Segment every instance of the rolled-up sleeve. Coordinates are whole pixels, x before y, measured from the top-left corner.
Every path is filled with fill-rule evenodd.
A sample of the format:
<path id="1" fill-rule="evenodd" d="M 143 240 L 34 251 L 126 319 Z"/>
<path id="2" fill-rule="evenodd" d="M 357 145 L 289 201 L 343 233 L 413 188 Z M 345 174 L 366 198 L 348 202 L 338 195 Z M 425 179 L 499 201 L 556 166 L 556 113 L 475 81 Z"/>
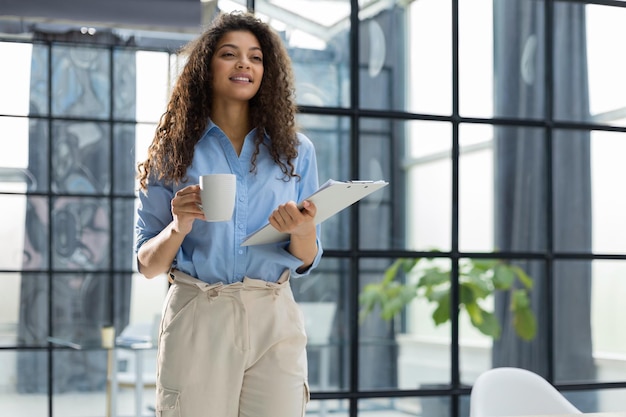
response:
<path id="1" fill-rule="evenodd" d="M 137 211 L 137 220 L 135 228 L 136 240 L 135 252 L 137 253 L 140 247 L 148 240 L 152 238 L 162 231 L 172 220 L 171 209 L 171 200 L 173 197 L 173 190 L 159 184 L 149 185 L 147 189 L 139 192 L 139 203 Z"/>

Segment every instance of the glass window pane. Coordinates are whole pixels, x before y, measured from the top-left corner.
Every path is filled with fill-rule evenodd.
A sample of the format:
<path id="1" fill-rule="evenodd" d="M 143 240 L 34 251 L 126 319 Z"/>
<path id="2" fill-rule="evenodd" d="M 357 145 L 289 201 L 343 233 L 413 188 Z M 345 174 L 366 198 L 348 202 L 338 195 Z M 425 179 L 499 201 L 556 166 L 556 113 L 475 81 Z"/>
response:
<path id="1" fill-rule="evenodd" d="M 133 169 L 133 176 L 134 182 L 133 189 L 136 195 L 139 188 L 139 183 L 136 177 L 137 164 L 144 161 L 148 154 L 148 148 L 152 141 L 157 126 L 152 124 L 136 124 L 134 127 L 134 133 L 130 127 L 120 127 L 115 136 L 119 139 L 115 145 L 115 151 L 120 153 L 129 152 L 134 156 Z M 128 192 L 127 186 L 129 186 L 128 179 L 120 179 L 115 181 L 121 188 L 116 188 L 116 191 L 125 194 Z M 128 159 L 123 159 L 125 164 L 129 163 Z M 128 170 L 128 165 L 125 169 Z"/>
<path id="2" fill-rule="evenodd" d="M 2 93 L 0 96 L 0 114 L 11 115 L 28 115 L 29 111 L 29 104 L 31 81 L 31 63 L 32 47 L 30 43 L 5 42 L 0 42 L 0 54 L 4 59 L 5 64 L 0 67 L 0 90 Z"/>
<path id="3" fill-rule="evenodd" d="M 2 198 L 11 203 L 6 207 L 13 207 L 22 211 L 22 215 L 15 214 L 15 219 L 21 219 L 21 221 L 16 220 L 13 232 L 10 236 L 14 236 L 16 239 L 11 240 L 12 244 L 16 245 L 14 262 L 19 261 L 17 269 L 28 270 L 46 269 L 48 266 L 48 261 L 50 254 L 50 246 L 48 242 L 50 234 L 50 230 L 48 218 L 49 206 L 49 201 L 47 197 L 43 197 L 29 196 L 24 198 L 23 196 L 4 196 Z M 22 256 L 17 256 L 19 252 Z"/>
<path id="4" fill-rule="evenodd" d="M 0 350 L 0 388 L 0 402 L 6 415 L 17 417 L 48 416 L 48 399 L 46 395 L 48 391 L 48 381 L 47 377 L 48 355 L 47 351 L 19 350 Z"/>
<path id="5" fill-rule="evenodd" d="M 528 0 L 523 2 L 511 1 L 499 1 L 493 2 L 494 30 L 493 34 L 494 44 L 493 66 L 494 70 L 494 116 L 516 118 L 542 118 L 545 114 L 545 73 L 544 50 L 545 39 L 544 30 L 545 21 L 543 1 Z M 465 85 L 472 81 L 468 80 Z"/>
<path id="6" fill-rule="evenodd" d="M 350 179 L 350 150 L 349 145 L 350 141 L 349 118 L 345 117 L 299 114 L 297 120 L 302 132 L 309 137 L 315 146 L 318 168 L 319 183 L 322 184 L 329 179 L 344 181 Z M 350 240 L 350 231 L 349 210 L 345 210 L 331 217 L 322 224 L 322 240 L 324 249 L 346 248 Z"/>
<path id="7" fill-rule="evenodd" d="M 331 400 L 316 400 L 314 399 L 308 403 L 306 407 L 306 417 L 327 417 L 331 416 L 336 417 L 349 417 L 349 403 L 347 399 Z"/>
<path id="8" fill-rule="evenodd" d="M 576 93 L 580 96 L 587 107 L 575 106 L 569 101 L 555 102 L 555 116 L 562 119 L 578 121 L 587 121 L 590 115 L 592 122 L 613 125 L 626 126 L 626 81 L 623 76 L 626 70 L 626 62 L 621 54 L 614 52 L 620 50 L 621 41 L 626 35 L 626 27 L 622 24 L 626 18 L 626 9 L 619 7 L 610 7 L 599 5 L 574 4 L 558 1 L 555 5 L 557 13 L 568 13 L 569 18 L 560 20 L 555 30 L 562 32 L 569 30 L 569 36 L 573 41 L 568 42 L 579 56 L 582 62 L 578 66 L 576 61 L 564 61 L 555 56 L 555 64 L 558 70 L 559 78 L 587 77 L 589 80 L 581 79 L 581 84 L 588 80 L 588 84 L 582 84 Z M 555 48 L 563 47 L 562 43 L 555 44 Z M 562 93 L 567 93 L 564 85 Z M 588 90 L 588 97 L 584 96 Z"/>
<path id="9" fill-rule="evenodd" d="M 391 183 L 397 182 L 396 201 L 404 212 L 402 216 L 402 224 L 394 225 L 394 239 L 393 247 L 415 250 L 449 250 L 450 246 L 452 182 L 452 163 L 451 159 L 452 127 L 449 123 L 420 121 L 409 121 L 402 124 L 405 131 L 404 155 L 394 158 L 400 161 L 393 166 L 402 170 L 397 179 L 392 177 Z M 405 234 L 404 241 L 399 240 Z M 393 218 L 399 218 L 395 213 Z"/>
<path id="10" fill-rule="evenodd" d="M 139 51 L 135 53 L 136 58 L 132 61 L 124 59 L 124 67 L 134 67 L 136 64 L 136 71 L 135 78 L 127 81 L 136 85 L 136 113 L 131 114 L 131 118 L 141 122 L 157 122 L 165 111 L 170 91 L 170 54 L 162 52 Z M 120 111 L 125 111 L 121 107 Z"/>
<path id="11" fill-rule="evenodd" d="M 3 241 L 3 249 L 0 253 L 0 268 L 10 270 L 24 270 L 43 269 L 47 267 L 49 246 L 48 241 L 49 232 L 48 223 L 48 202 L 46 197 L 41 197 L 18 195 L 0 195 L 0 202 L 3 208 L 3 212 L 11 217 L 12 221 L 5 221 L 0 224 L 0 235 L 12 237 Z"/>
<path id="12" fill-rule="evenodd" d="M 618 157 L 625 145 L 626 133 L 592 131 L 591 136 L 591 163 L 593 230 L 593 244 L 592 251 L 598 253 L 613 253 L 618 252 L 623 253 L 626 249 L 625 235 L 626 231 L 626 222 L 623 215 L 626 211 L 626 199 L 620 191 L 622 187 L 620 179 L 624 177 L 626 168 Z"/>
<path id="13" fill-rule="evenodd" d="M 0 129 L 4 132 L 3 139 L 0 143 L 2 152 L 0 154 L 0 168 L 1 182 L 3 191 L 24 192 L 27 181 L 26 170 L 28 163 L 28 119 L 24 118 L 4 117 L 0 117 Z"/>
<path id="14" fill-rule="evenodd" d="M 17 282 L 13 285 L 13 289 L 19 291 L 13 295 L 20 305 L 19 314 L 16 324 L 17 345 L 26 347 L 47 346 L 47 338 L 49 334 L 48 320 L 49 314 L 49 276 L 45 273 L 28 272 L 28 273 L 23 272 L 17 277 Z M 27 357 L 36 357 L 36 351 L 25 351 L 20 355 Z M 42 364 L 33 362 L 32 367 L 36 367 Z M 23 308 L 24 305 L 28 305 L 28 308 Z M 29 362 L 26 357 L 24 361 Z"/>
<path id="15" fill-rule="evenodd" d="M 53 175 L 52 182 L 53 191 L 57 193 L 98 194 L 108 193 L 111 189 L 110 154 L 110 125 L 105 123 L 58 121 L 53 123 L 52 158 Z"/>
<path id="16" fill-rule="evenodd" d="M 128 271 L 136 269 L 136 265 L 134 248 L 135 238 L 134 228 L 136 219 L 137 200 L 133 198 L 115 198 L 113 201 L 113 235 L 110 239 L 114 242 L 113 249 L 113 265 L 116 270 L 121 270 Z"/>
<path id="17" fill-rule="evenodd" d="M 555 130 L 553 136 L 553 166 L 554 242 L 555 249 L 562 251 L 575 251 L 589 253 L 592 249 L 592 211 L 593 197 L 606 190 L 610 183 L 600 183 L 591 179 L 595 172 L 591 172 L 592 163 L 590 133 L 582 130 Z M 601 215 L 597 217 L 598 226 L 607 221 L 610 222 L 611 236 L 606 242 L 615 241 L 612 236 L 618 223 L 612 223 L 602 207 Z M 615 173 L 615 167 L 620 165 L 609 164 L 609 160 L 601 160 L 600 165 L 592 164 L 601 174 L 604 167 L 608 167 L 611 173 L 611 177 L 602 176 L 602 180 L 609 180 Z M 614 190 L 610 189 L 608 194 L 615 195 Z M 601 141 L 594 141 L 594 144 L 602 145 Z M 610 152 L 615 152 L 617 148 L 613 148 Z M 608 210 L 614 207 L 608 205 Z"/>
<path id="18" fill-rule="evenodd" d="M 111 322 L 112 313 L 111 308 L 111 289 L 115 285 L 114 276 L 104 273 L 86 273 L 82 272 L 72 273 L 57 273 L 53 275 L 52 294 L 53 311 L 51 336 L 91 347 L 100 346 L 101 336 L 100 330 L 103 325 Z"/>
<path id="19" fill-rule="evenodd" d="M 358 401 L 358 416 L 369 417 L 367 416 L 403 417 L 409 415 L 419 415 L 419 413 L 415 413 L 415 411 L 419 406 L 419 402 L 414 399 L 394 398 L 386 398 L 367 399 L 362 399 Z"/>
<path id="20" fill-rule="evenodd" d="M 626 209 L 626 196 L 617 190 L 623 188 L 621 180 L 626 174 L 626 170 L 620 156 L 626 149 L 626 134 L 617 132 L 591 131 L 554 131 L 554 163 L 563 173 L 555 178 L 554 190 L 555 210 L 555 248 L 560 251 L 570 251 L 590 253 L 624 253 L 626 249 L 626 220 L 624 216 Z"/>
<path id="21" fill-rule="evenodd" d="M 493 37 L 494 26 L 493 19 L 493 0 L 477 0 L 470 2 L 459 2 L 459 91 L 459 102 L 460 112 L 463 116 L 474 117 L 493 117 L 494 113 L 493 93 L 494 85 L 494 71 L 493 64 L 494 60 Z"/>
<path id="22" fill-rule="evenodd" d="M 110 73 L 110 51 L 102 48 L 89 47 L 63 46 L 55 45 L 52 49 L 52 112 L 54 116 L 80 117 L 105 119 L 109 117 L 111 108 L 110 97 L 111 82 Z"/>
<path id="23" fill-rule="evenodd" d="M 577 408 L 586 413 L 602 412 L 611 413 L 609 412 L 620 413 L 626 409 L 626 389 L 604 389 L 602 390 L 593 390 L 571 391 L 564 392 L 564 394 Z M 596 401 L 588 401 L 589 398 L 596 398 Z"/>
<path id="24" fill-rule="evenodd" d="M 110 268 L 109 248 L 111 236 L 109 201 L 105 199 L 85 198 L 69 198 L 63 197 L 55 199 L 52 210 L 52 225 L 53 247 L 52 258 L 53 268 L 57 270 L 94 270 Z"/>
<path id="25" fill-rule="evenodd" d="M 0 283 L 3 288 L 3 302 L 0 306 L 0 346 L 5 347 L 13 347 L 18 346 L 18 328 L 20 320 L 19 316 L 21 303 L 20 296 L 20 291 L 21 277 L 19 273 L 2 273 L 0 276 Z M 0 382 L 0 387 L 6 384 L 9 381 Z M 10 372 L 7 368 L 5 372 Z M 2 364 L 0 364 L 0 369 L 2 368 Z M 4 374 L 2 371 L 0 374 Z"/>
<path id="26" fill-rule="evenodd" d="M 48 111 L 48 74 L 47 70 L 48 48 L 42 45 L 14 42 L 0 42 L 0 56 L 10 57 L 10 65 L 3 65 L 0 69 L 0 91 L 4 92 L 0 96 L 0 114 L 22 116 L 29 115 L 46 115 Z"/>
<path id="27" fill-rule="evenodd" d="M 345 390 L 349 385 L 348 375 L 349 351 L 348 352 L 350 313 L 347 309 L 349 296 L 349 265 L 347 261 L 330 258 L 323 258 L 318 268 L 305 278 L 292 281 L 292 290 L 296 301 L 303 312 L 308 340 L 307 349 L 309 373 L 309 381 L 311 392 Z"/>
<path id="28" fill-rule="evenodd" d="M 495 177 L 494 205 L 495 233 L 495 249 L 503 251 L 544 251 L 547 245 L 546 238 L 547 206 L 546 192 L 548 182 L 544 130 L 539 128 L 498 126 L 494 127 Z"/>
<path id="29" fill-rule="evenodd" d="M 405 122 L 391 121 L 387 119 L 361 119 L 359 127 L 359 156 L 360 174 L 358 179 L 375 181 L 379 180 L 392 181 L 397 172 L 391 170 L 398 168 L 393 166 L 391 156 L 396 143 L 404 137 Z M 358 203 L 360 228 L 360 247 L 364 249 L 374 249 L 389 248 L 392 244 L 394 238 L 392 230 L 392 212 L 393 204 L 390 200 L 391 188 L 387 186 L 362 200 Z"/>
<path id="30" fill-rule="evenodd" d="M 545 265 L 538 261 L 490 259 L 464 259 L 459 260 L 460 307 L 459 324 L 461 382 L 466 385 L 472 385 L 477 377 L 483 372 L 493 367 L 504 366 L 525 367 L 540 372 L 544 372 L 547 355 L 541 348 L 546 342 L 547 317 L 546 288 L 544 275 Z M 533 355 L 532 361 L 527 359 Z"/>
<path id="31" fill-rule="evenodd" d="M 106 384 L 107 372 L 107 350 L 88 350 L 58 349 L 53 352 L 52 360 L 53 366 L 53 384 L 55 391 L 53 398 L 53 416 L 68 417 L 78 415 L 89 417 L 94 417 L 106 415 L 105 411 L 107 406 Z"/>
<path id="32" fill-rule="evenodd" d="M 461 124 L 459 130 L 460 155 L 459 162 L 459 248 L 463 251 L 485 251 L 490 252 L 494 250 L 493 232 L 494 228 L 494 169 L 493 126 L 484 124 Z"/>
<path id="33" fill-rule="evenodd" d="M 296 101 L 298 105 L 326 107 L 349 107 L 349 77 L 347 65 L 337 61 L 337 57 L 331 52 L 299 49 L 289 51 L 291 57 L 296 79 Z"/>
<path id="34" fill-rule="evenodd" d="M 229 12 L 236 11 L 240 11 L 244 12 L 247 11 L 246 3 L 241 0 L 218 0 L 217 5 L 220 11 Z"/>
<path id="35" fill-rule="evenodd" d="M 587 55 L 587 31 L 592 28 L 586 24 L 586 5 L 578 3 L 555 2 L 554 11 L 553 46 L 553 58 L 554 74 L 553 78 L 554 90 L 554 117 L 557 119 L 589 122 L 590 108 L 590 93 L 589 84 L 591 80 L 589 70 L 591 64 Z M 618 29 L 604 21 L 602 25 L 602 29 Z M 610 43 L 603 43 L 602 48 L 603 53 L 611 49 Z M 610 90 L 614 95 L 616 85 L 612 83 Z M 608 78 L 602 81 L 617 81 L 620 77 L 609 80 Z M 613 47 L 617 47 L 616 41 L 612 38 Z M 615 32 L 606 32 L 611 33 L 610 37 L 616 36 Z M 621 70 L 626 70 L 626 66 L 622 65 Z M 602 64 L 606 64 L 606 60 L 602 60 Z M 623 19 L 626 15 L 621 13 Z M 612 10 L 614 14 L 618 10 Z"/>
<path id="36" fill-rule="evenodd" d="M 135 178 L 136 174 L 137 158 L 140 157 L 145 158 L 147 150 L 142 147 L 138 149 L 136 142 L 139 138 L 138 130 L 144 131 L 146 128 L 140 129 L 141 125 L 132 123 L 126 124 L 115 123 L 113 129 L 114 134 L 113 139 L 113 190 L 115 194 L 130 196 L 135 194 L 138 186 Z"/>
<path id="37" fill-rule="evenodd" d="M 491 352 L 487 348 L 483 351 L 491 361 L 491 367 L 513 366 L 528 369 L 545 376 L 548 375 L 549 359 L 547 331 L 550 329 L 548 321 L 553 304 L 548 295 L 549 288 L 545 262 L 523 259 L 506 261 L 505 265 L 515 269 L 504 273 L 500 269 L 493 272 L 498 274 L 498 280 L 500 284 L 508 282 L 513 279 L 509 290 L 500 290 L 493 292 L 493 307 L 494 317 L 501 329 L 501 335 L 497 338 L 492 338 Z M 465 349 L 466 358 L 470 358 L 473 337 L 469 327 L 463 327 L 463 337 L 468 343 Z M 471 383 L 471 379 L 477 376 L 471 363 L 466 363 L 462 365 L 466 373 L 463 378 L 464 382 Z M 556 298 L 569 297 L 564 293 Z M 576 344 L 571 339 L 568 344 Z M 536 332 L 528 331 L 533 329 L 533 323 Z M 525 291 L 523 297 L 519 290 Z M 525 284 L 532 284 L 531 289 Z M 472 330 L 477 330 L 474 324 Z M 575 332 L 575 325 L 571 330 Z M 485 306 L 489 307 L 488 300 Z M 555 292 L 561 294 L 560 290 Z"/>
<path id="38" fill-rule="evenodd" d="M 401 81 L 396 87 L 406 91 L 405 104 L 396 110 L 405 110 L 417 113 L 447 115 L 452 113 L 452 14 L 451 1 L 433 0 L 421 0 L 408 3 L 406 19 L 406 33 L 394 34 L 398 39 L 406 39 L 405 52 L 398 51 L 400 57 L 406 55 L 405 81 Z M 397 42 L 395 37 L 389 40 L 391 48 Z M 362 82 L 363 88 L 367 88 L 366 84 Z M 400 28 L 405 26 L 398 22 Z M 391 30 L 387 35 L 392 35 Z"/>
<path id="39" fill-rule="evenodd" d="M 160 67 L 157 65 L 151 68 L 152 72 L 146 72 L 137 77 L 138 71 L 137 66 L 140 60 L 138 55 L 142 52 L 137 52 L 132 50 L 114 49 L 113 54 L 113 83 L 112 87 L 113 99 L 113 117 L 116 119 L 129 120 L 133 120 L 137 117 L 138 109 L 138 83 L 142 81 L 146 81 L 150 79 L 153 73 L 158 74 Z M 167 60 L 160 65 L 165 66 L 166 71 L 169 64 Z M 153 91 L 152 89 L 147 91 Z"/>
<path id="40" fill-rule="evenodd" d="M 350 82 L 348 70 L 350 55 L 345 48 L 349 41 L 350 21 L 350 4 L 349 0 L 317 1 L 313 8 L 309 1 L 297 0 L 262 0 L 255 2 L 255 11 L 275 29 L 282 36 L 292 61 L 296 82 L 296 100 L 299 105 L 338 107 L 349 105 L 349 94 Z"/>
<path id="41" fill-rule="evenodd" d="M 555 338 L 555 373 L 557 382 L 568 383 L 616 382 L 625 380 L 626 375 L 625 360 L 626 354 L 626 338 L 622 329 L 622 318 L 626 312 L 623 300 L 623 296 L 626 286 L 624 278 L 626 271 L 626 262 L 619 260 L 565 261 L 555 263 L 555 290 L 558 295 L 556 304 L 555 331 L 562 339 Z M 573 360 L 580 365 L 576 367 L 570 366 Z"/>
<path id="42" fill-rule="evenodd" d="M 364 417 L 401 417 L 412 416 L 435 417 L 450 417 L 450 411 L 451 397 L 445 396 L 422 396 L 418 397 L 411 397 L 363 399 L 359 400 L 358 405 L 358 415 Z M 467 417 L 469 414 L 469 398 L 463 400 L 461 417 Z M 434 385 L 429 389 L 440 389 L 443 387 Z M 349 414 L 339 414 L 343 417 Z"/>
<path id="43" fill-rule="evenodd" d="M 46 122 L 40 119 L 34 119 L 7 117 L 0 117 L 0 130 L 5 133 L 0 141 L 0 191 L 23 193 L 27 191 L 34 192 L 47 190 L 48 167 L 48 130 Z"/>
<path id="44" fill-rule="evenodd" d="M 138 273 L 134 273 L 132 276 L 126 277 L 126 281 L 132 281 L 130 301 L 130 323 L 149 323 L 156 326 L 157 332 L 161 316 L 162 306 L 169 288 L 169 284 L 166 274 L 162 274 L 153 278 L 149 279 Z"/>
<path id="45" fill-rule="evenodd" d="M 412 288 L 420 277 L 417 272 L 406 275 L 401 273 L 394 278 L 399 283 L 408 283 L 406 291 L 408 304 L 404 305 L 400 298 L 393 297 L 394 290 L 380 283 L 395 260 L 383 259 L 361 259 L 359 279 L 360 287 L 360 338 L 359 342 L 360 352 L 360 386 L 362 390 L 415 389 L 422 387 L 449 383 L 450 375 L 450 332 L 442 326 L 438 328 L 432 318 L 434 307 L 427 302 L 422 291 L 413 292 Z M 386 300 L 383 304 L 376 302 L 370 303 L 374 300 Z M 413 299 L 408 298 L 409 292 L 417 297 Z M 450 265 L 445 259 L 440 264 Z"/>
<path id="46" fill-rule="evenodd" d="M 390 110 L 404 110 L 409 100 L 406 87 L 411 83 L 407 81 L 412 73 L 412 68 L 408 67 L 406 51 L 412 51 L 411 47 L 406 48 L 407 18 L 407 8 L 397 3 L 383 5 L 383 1 L 361 3 L 359 11 L 360 28 L 359 59 L 359 106 L 363 108 Z"/>

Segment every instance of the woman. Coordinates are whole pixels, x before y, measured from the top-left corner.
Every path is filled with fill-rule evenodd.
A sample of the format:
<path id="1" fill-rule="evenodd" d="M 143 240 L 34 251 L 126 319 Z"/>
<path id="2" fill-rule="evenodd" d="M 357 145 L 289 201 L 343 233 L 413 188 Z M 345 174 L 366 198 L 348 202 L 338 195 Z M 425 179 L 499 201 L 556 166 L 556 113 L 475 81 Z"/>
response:
<path id="1" fill-rule="evenodd" d="M 139 164 L 140 198 L 137 227 L 137 256 L 139 271 L 149 278 L 168 272 L 171 284 L 165 304 L 160 328 L 157 381 L 157 417 L 302 417 L 308 399 L 307 372 L 303 318 L 290 290 L 289 278 L 306 275 L 318 265 L 322 252 L 314 219 L 316 208 L 313 203 L 304 201 L 301 211 L 296 204 L 318 188 L 316 157 L 311 140 L 296 131 L 293 76 L 290 61 L 279 37 L 265 24 L 248 13 L 223 14 L 196 40 L 185 48 L 189 58 L 178 79 L 149 149 L 147 159 Z M 201 204 L 198 176 L 213 173 L 231 173 L 237 175 L 236 205 L 231 221 L 205 222 Z M 291 236 L 285 243 L 240 247 L 245 236 L 269 221 L 274 228 Z"/>

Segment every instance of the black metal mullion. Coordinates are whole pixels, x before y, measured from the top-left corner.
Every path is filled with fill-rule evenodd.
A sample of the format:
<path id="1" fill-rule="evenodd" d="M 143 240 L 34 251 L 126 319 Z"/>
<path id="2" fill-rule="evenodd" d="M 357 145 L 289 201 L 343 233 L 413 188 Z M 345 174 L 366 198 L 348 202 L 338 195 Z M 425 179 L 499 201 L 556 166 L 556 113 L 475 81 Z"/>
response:
<path id="1" fill-rule="evenodd" d="M 554 206 L 553 179 L 554 181 L 553 161 L 554 101 L 554 67 L 553 56 L 554 40 L 553 31 L 555 26 L 554 17 L 554 0 L 546 0 L 544 4 L 545 19 L 544 23 L 545 39 L 544 57 L 545 67 L 545 101 L 544 106 L 546 122 L 545 127 L 546 177 L 546 256 L 545 265 L 546 287 L 546 299 L 549 303 L 546 309 L 547 317 L 547 326 L 546 331 L 547 349 L 546 354 L 548 366 L 547 377 L 549 381 L 554 381 L 555 373 L 554 350 L 555 346 L 554 341 L 555 298 L 554 285 Z"/>
<path id="2" fill-rule="evenodd" d="M 349 321 L 349 342 L 350 362 L 349 391 L 350 395 L 349 402 L 349 417 L 357 417 L 359 401 L 359 359 L 360 335 L 358 317 L 359 306 L 358 302 L 359 280 L 359 254 L 358 250 L 359 236 L 359 224 L 358 207 L 351 207 L 350 240 L 350 255 L 349 262 L 350 266 L 349 305 L 350 316 Z M 350 161 L 350 174 L 355 179 L 359 177 L 359 110 L 360 105 L 359 82 L 360 53 L 359 48 L 359 0 L 351 0 L 349 45 L 350 53 L 349 71 L 350 75 Z"/>
<path id="3" fill-rule="evenodd" d="M 47 170 L 47 188 L 46 192 L 47 206 L 47 216 L 48 222 L 47 229 L 48 233 L 47 240 L 47 255 L 46 275 L 48 283 L 47 299 L 48 303 L 47 308 L 48 313 L 47 328 L 48 336 L 53 336 L 53 275 L 52 271 L 53 267 L 53 229 L 52 224 L 53 218 L 52 214 L 53 208 L 52 188 L 53 174 L 53 145 L 52 98 L 53 94 L 52 89 L 52 61 L 53 47 L 52 43 L 47 43 L 48 52 L 47 61 L 47 144 L 48 150 L 47 159 L 48 163 Z M 48 416 L 53 417 L 53 396 L 54 392 L 53 363 L 53 344 L 47 343 L 47 357 L 48 385 L 47 389 L 48 399 Z"/>
<path id="4" fill-rule="evenodd" d="M 459 278 L 459 177 L 459 159 L 460 155 L 459 132 L 460 119 L 459 114 L 459 7 L 458 0 L 452 0 L 452 112 L 452 187 L 451 228 L 451 292 L 450 313 L 451 325 L 450 358 L 451 362 L 450 373 L 452 391 L 450 399 L 450 417 L 459 417 L 459 394 L 455 391 L 460 388 L 459 339 L 459 307 L 460 303 Z"/>
<path id="5" fill-rule="evenodd" d="M 109 205 L 109 260 L 108 273 L 109 301 L 108 299 L 109 311 L 108 324 L 115 326 L 116 298 L 114 295 L 115 290 L 116 276 L 113 272 L 114 268 L 114 248 L 115 244 L 114 240 L 115 236 L 114 196 L 115 184 L 115 148 L 114 144 L 115 138 L 114 126 L 115 80 L 115 70 L 114 53 L 115 49 L 112 45 L 109 49 L 109 75 L 110 81 L 109 100 L 109 119 L 107 122 L 109 126 L 109 167 L 110 179 L 109 192 L 107 198 Z"/>

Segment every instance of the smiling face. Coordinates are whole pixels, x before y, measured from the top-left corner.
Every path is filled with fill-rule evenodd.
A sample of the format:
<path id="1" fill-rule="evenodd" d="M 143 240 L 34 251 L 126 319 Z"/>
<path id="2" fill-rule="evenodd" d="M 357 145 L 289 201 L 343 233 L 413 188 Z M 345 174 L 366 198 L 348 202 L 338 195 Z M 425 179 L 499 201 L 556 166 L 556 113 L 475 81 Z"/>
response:
<path id="1" fill-rule="evenodd" d="M 249 31 L 233 31 L 225 34 L 217 44 L 211 63 L 211 67 L 213 75 L 213 100 L 242 101 L 249 101 L 259 90 L 263 76 L 264 69 L 263 62 L 263 55 L 258 39 Z"/>

